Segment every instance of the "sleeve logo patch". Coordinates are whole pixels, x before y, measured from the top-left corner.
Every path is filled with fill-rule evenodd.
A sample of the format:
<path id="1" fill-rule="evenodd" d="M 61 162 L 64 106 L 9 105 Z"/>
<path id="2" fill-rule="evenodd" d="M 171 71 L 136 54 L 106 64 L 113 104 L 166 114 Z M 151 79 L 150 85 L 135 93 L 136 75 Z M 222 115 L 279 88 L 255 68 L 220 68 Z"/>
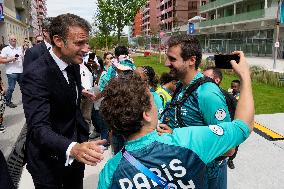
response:
<path id="1" fill-rule="evenodd" d="M 226 117 L 226 111 L 223 109 L 218 109 L 215 113 L 215 118 L 220 121 L 224 120 Z"/>
<path id="2" fill-rule="evenodd" d="M 221 136 L 225 133 L 224 132 L 223 128 L 217 125 L 210 125 L 208 126 L 211 131 L 215 134 L 219 136 Z"/>

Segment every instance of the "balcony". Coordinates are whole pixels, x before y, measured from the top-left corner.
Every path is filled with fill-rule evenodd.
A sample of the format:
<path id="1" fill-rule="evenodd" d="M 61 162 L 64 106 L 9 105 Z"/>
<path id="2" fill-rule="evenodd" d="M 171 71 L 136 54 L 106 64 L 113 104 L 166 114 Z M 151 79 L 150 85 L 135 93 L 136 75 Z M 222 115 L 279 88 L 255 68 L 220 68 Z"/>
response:
<path id="1" fill-rule="evenodd" d="M 21 11 L 26 9 L 26 7 L 23 0 L 15 0 L 15 8 Z"/>
<path id="2" fill-rule="evenodd" d="M 264 9 L 260 9 L 262 10 L 253 11 L 245 13 L 233 15 L 232 16 L 224 17 L 212 20 L 204 21 L 200 23 L 200 27 L 209 27 L 213 26 L 229 24 L 241 22 L 245 22 L 251 20 L 260 19 L 265 18 L 265 11 Z"/>
<path id="3" fill-rule="evenodd" d="M 43 20 L 44 18 L 44 16 L 42 15 L 38 15 L 38 19 Z"/>
<path id="4" fill-rule="evenodd" d="M 39 14 L 43 14 L 44 12 L 44 10 L 40 8 L 38 8 L 37 11 Z"/>
<path id="5" fill-rule="evenodd" d="M 150 9 L 151 8 L 147 7 L 145 8 L 144 8 L 142 12 L 143 14 L 150 10 Z"/>
<path id="6" fill-rule="evenodd" d="M 242 0 L 217 0 L 213 2 L 210 2 L 202 6 L 200 6 L 200 13 L 203 13 L 209 11 L 213 9 L 215 9 L 219 7 L 222 7 L 234 4 L 234 3 L 244 1 Z"/>

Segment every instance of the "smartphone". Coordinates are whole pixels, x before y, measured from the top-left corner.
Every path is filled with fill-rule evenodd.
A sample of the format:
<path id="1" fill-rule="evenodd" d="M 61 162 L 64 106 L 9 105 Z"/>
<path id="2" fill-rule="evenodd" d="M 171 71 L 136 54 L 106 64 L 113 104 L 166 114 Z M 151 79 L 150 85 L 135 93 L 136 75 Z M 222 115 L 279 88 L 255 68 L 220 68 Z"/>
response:
<path id="1" fill-rule="evenodd" d="M 238 64 L 240 60 L 240 57 L 238 55 L 232 54 L 217 54 L 219 55 L 214 55 L 215 65 L 216 68 L 225 69 L 232 69 L 232 65 L 230 63 L 231 60 L 235 60 Z"/>
<path id="2" fill-rule="evenodd" d="M 88 63 L 89 62 L 94 62 L 94 60 L 96 56 L 96 54 L 94 53 L 89 53 Z"/>

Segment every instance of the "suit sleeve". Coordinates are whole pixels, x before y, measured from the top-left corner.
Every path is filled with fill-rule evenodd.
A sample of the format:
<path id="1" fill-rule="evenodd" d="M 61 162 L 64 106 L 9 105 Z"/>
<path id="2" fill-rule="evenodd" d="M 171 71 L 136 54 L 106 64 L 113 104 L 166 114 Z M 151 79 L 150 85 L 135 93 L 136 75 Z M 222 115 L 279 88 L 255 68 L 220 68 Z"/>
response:
<path id="1" fill-rule="evenodd" d="M 27 49 L 25 53 L 23 64 L 23 72 L 25 72 L 27 65 L 33 61 L 33 58 L 32 53 L 30 49 Z"/>
<path id="2" fill-rule="evenodd" d="M 66 151 L 68 147 L 72 141 L 63 136 L 58 134 L 52 129 L 50 119 L 50 108 L 49 93 L 47 81 L 46 76 L 47 75 L 46 68 L 44 68 L 37 63 L 33 65 L 33 68 L 29 67 L 26 73 L 24 73 L 23 82 L 22 92 L 23 104 L 27 122 L 28 128 L 28 135 L 33 142 L 43 148 L 50 153 L 55 154 L 61 159 L 65 161 L 66 157 Z"/>

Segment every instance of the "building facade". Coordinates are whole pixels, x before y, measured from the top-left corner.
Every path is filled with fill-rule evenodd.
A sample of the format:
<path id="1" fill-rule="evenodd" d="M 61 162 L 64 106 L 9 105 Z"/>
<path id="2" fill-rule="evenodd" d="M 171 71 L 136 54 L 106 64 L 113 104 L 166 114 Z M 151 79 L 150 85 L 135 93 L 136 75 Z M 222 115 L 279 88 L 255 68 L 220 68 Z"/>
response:
<path id="1" fill-rule="evenodd" d="M 178 29 L 182 26 L 187 25 L 189 19 L 194 17 L 195 16 L 199 16 L 199 10 L 200 4 L 206 4 L 207 0 L 201 0 L 203 1 L 197 0 L 157 0 L 157 13 L 158 11 L 157 17 L 159 21 L 160 29 L 167 32 L 172 32 Z M 200 16 L 207 18 L 206 17 L 206 13 L 205 13 Z"/>
<path id="2" fill-rule="evenodd" d="M 3 18 L 0 19 L 0 46 L 8 45 L 9 35 L 14 34 L 16 35 L 19 45 L 23 44 L 25 38 L 29 38 L 32 42 L 35 36 L 41 34 L 41 25 L 42 21 L 46 16 L 47 12 L 46 5 L 46 0 L 0 0 L 0 5 L 3 12 Z"/>
<path id="3" fill-rule="evenodd" d="M 29 34 L 30 40 L 40 34 L 39 25 L 38 26 L 37 10 L 38 6 L 37 4 L 37 0 L 31 0 L 31 4 L 30 19 L 29 30 Z"/>
<path id="4" fill-rule="evenodd" d="M 142 30 L 141 25 L 142 27 L 142 14 L 141 10 L 138 10 L 134 18 L 134 20 L 132 26 L 132 37 L 137 37 L 141 35 Z"/>
<path id="5" fill-rule="evenodd" d="M 47 14 L 46 1 L 47 0 L 37 0 L 37 13 L 38 23 L 40 34 L 42 30 L 42 21 L 46 18 Z"/>
<path id="6" fill-rule="evenodd" d="M 16 35 L 19 44 L 23 43 L 24 39 L 28 37 L 28 33 L 29 17 L 30 6 L 29 1 L 17 0 L 2 0 L 3 11 L 4 13 L 4 18 L 0 23 L 0 44 L 3 48 L 3 45 L 7 45 L 8 43 L 9 35 L 14 34 Z"/>
<path id="7" fill-rule="evenodd" d="M 147 36 L 150 35 L 155 34 L 157 33 L 159 29 L 158 30 L 157 13 L 156 4 L 156 0 L 149 0 L 151 1 L 147 1 L 146 5 L 141 9 L 142 15 L 142 23 L 141 28 L 142 34 Z"/>
<path id="8" fill-rule="evenodd" d="M 278 0 L 216 0 L 210 0 L 208 3 L 200 7 L 200 13 L 208 14 L 208 19 L 197 24 L 197 34 L 200 38 L 203 48 L 207 52 L 214 52 L 229 53 L 235 50 L 243 50 L 247 55 L 254 56 L 269 56 L 271 57 L 274 51 L 274 47 L 276 32 L 277 14 L 279 7 Z M 284 56 L 284 51 L 283 47 L 284 39 L 284 27 L 280 24 L 279 38 L 280 46 L 278 53 L 278 57 Z"/>

